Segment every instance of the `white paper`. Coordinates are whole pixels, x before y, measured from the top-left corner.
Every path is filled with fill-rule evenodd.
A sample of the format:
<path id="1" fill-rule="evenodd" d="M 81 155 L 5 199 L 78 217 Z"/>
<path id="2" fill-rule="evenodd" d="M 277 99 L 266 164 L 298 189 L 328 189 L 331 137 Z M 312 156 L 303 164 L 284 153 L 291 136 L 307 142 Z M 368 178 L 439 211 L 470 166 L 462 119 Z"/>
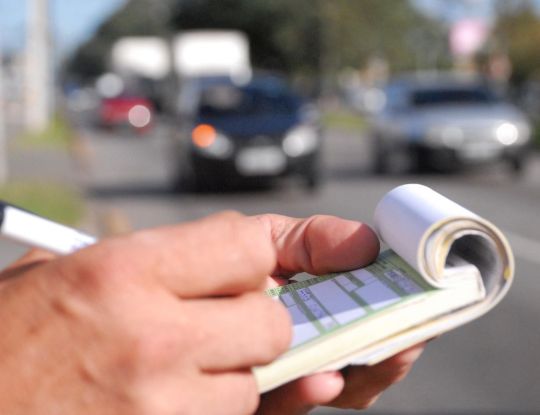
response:
<path id="1" fill-rule="evenodd" d="M 462 219 L 467 218 L 478 219 L 477 215 L 429 188 L 418 184 L 407 184 L 398 187 L 386 194 L 376 207 L 374 215 L 375 228 L 382 240 L 390 246 L 401 257 L 421 274 L 426 276 L 420 259 L 424 257 L 424 244 L 431 231 L 438 225 L 450 219 Z"/>

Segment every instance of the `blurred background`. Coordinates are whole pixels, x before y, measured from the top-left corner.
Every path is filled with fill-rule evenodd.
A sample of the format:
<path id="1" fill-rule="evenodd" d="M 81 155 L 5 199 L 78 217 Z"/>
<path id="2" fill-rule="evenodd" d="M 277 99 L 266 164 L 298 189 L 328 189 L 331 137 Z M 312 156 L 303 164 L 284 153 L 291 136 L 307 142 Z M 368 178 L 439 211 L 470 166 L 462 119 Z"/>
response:
<path id="1" fill-rule="evenodd" d="M 370 222 L 376 202 L 394 186 L 408 182 L 424 183 L 499 225 L 511 241 L 517 260 L 517 282 L 506 299 L 492 313 L 429 344 L 425 354 L 405 381 L 391 388 L 367 414 L 531 414 L 540 412 L 539 328 L 540 290 L 536 269 L 540 264 L 540 47 L 540 1 L 508 0 L 133 0 L 0 0 L 0 198 L 101 236 L 195 219 L 227 208 L 249 214 L 272 212 L 301 217 L 321 213 Z M 1 241 L 0 262 L 5 266 L 23 250 Z M 313 413 L 332 414 L 348 412 L 319 408 Z"/>

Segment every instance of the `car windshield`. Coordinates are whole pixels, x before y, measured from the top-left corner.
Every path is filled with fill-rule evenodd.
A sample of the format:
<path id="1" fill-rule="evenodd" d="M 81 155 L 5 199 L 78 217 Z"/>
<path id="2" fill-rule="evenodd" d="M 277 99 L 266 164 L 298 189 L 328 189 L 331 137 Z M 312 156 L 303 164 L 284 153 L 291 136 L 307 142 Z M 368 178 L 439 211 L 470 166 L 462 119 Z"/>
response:
<path id="1" fill-rule="evenodd" d="M 205 116 L 219 116 L 254 115 L 284 113 L 292 113 L 298 110 L 300 103 L 298 97 L 281 90 L 274 91 L 269 89 L 249 88 L 251 87 L 240 88 L 232 86 L 214 86 L 203 91 L 200 103 L 200 115 Z"/>
<path id="2" fill-rule="evenodd" d="M 416 107 L 437 105 L 460 104 L 467 104 L 490 103 L 495 102 L 495 97 L 490 91 L 485 88 L 448 88 L 444 89 L 426 89 L 414 91 L 411 96 L 411 105 Z"/>

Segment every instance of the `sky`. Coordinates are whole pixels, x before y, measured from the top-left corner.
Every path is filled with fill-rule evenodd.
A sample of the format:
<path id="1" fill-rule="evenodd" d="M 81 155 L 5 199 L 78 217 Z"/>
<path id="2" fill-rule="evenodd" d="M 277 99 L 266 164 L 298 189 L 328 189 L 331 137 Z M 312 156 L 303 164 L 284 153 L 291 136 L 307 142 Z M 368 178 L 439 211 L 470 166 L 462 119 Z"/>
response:
<path id="1" fill-rule="evenodd" d="M 102 21 L 124 4 L 127 0 L 49 0 L 53 34 L 58 52 L 60 56 L 67 54 L 91 36 Z M 0 46 L 7 51 L 20 50 L 24 44 L 25 35 L 26 5 L 30 0 L 0 0 Z"/>
<path id="2" fill-rule="evenodd" d="M 479 19 L 484 20 L 489 23 L 493 21 L 493 12 L 494 0 L 412 0 L 412 3 L 419 9 L 429 15 L 446 21 L 451 23 L 461 19 Z M 540 10 L 540 0 L 532 0 L 536 10 Z M 516 0 L 503 0 L 507 2 L 511 2 Z"/>
<path id="3" fill-rule="evenodd" d="M 484 19 L 488 21 L 492 19 L 492 1 L 488 0 L 413 0 L 413 2 L 416 6 L 427 14 L 450 22 L 458 20 L 462 18 L 473 18 Z"/>

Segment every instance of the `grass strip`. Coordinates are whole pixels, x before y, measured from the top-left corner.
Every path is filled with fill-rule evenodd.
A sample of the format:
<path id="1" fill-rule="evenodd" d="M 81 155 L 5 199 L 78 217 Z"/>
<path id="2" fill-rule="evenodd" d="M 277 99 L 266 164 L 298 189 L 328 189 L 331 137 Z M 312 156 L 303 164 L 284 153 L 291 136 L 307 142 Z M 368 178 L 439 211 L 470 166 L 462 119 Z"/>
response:
<path id="1" fill-rule="evenodd" d="M 359 133 L 364 132 L 366 128 L 366 122 L 362 116 L 358 114 L 352 112 L 341 110 L 336 111 L 329 111 L 322 114 L 322 123 L 325 128 L 334 129 L 340 129 L 352 131 L 355 131 Z"/>
<path id="2" fill-rule="evenodd" d="M 62 116 L 56 115 L 52 119 L 47 128 L 42 131 L 36 132 L 28 132 L 24 133 L 15 140 L 16 145 L 26 148 L 32 147 L 45 148 L 63 148 L 67 149 L 73 142 L 75 137 L 75 132 L 66 120 Z"/>
<path id="3" fill-rule="evenodd" d="M 0 199 L 43 216 L 67 225 L 76 225 L 80 223 L 84 215 L 84 204 L 83 199 L 79 193 L 73 189 L 67 186 L 52 182 L 32 181 L 19 181 L 0 186 Z"/>

